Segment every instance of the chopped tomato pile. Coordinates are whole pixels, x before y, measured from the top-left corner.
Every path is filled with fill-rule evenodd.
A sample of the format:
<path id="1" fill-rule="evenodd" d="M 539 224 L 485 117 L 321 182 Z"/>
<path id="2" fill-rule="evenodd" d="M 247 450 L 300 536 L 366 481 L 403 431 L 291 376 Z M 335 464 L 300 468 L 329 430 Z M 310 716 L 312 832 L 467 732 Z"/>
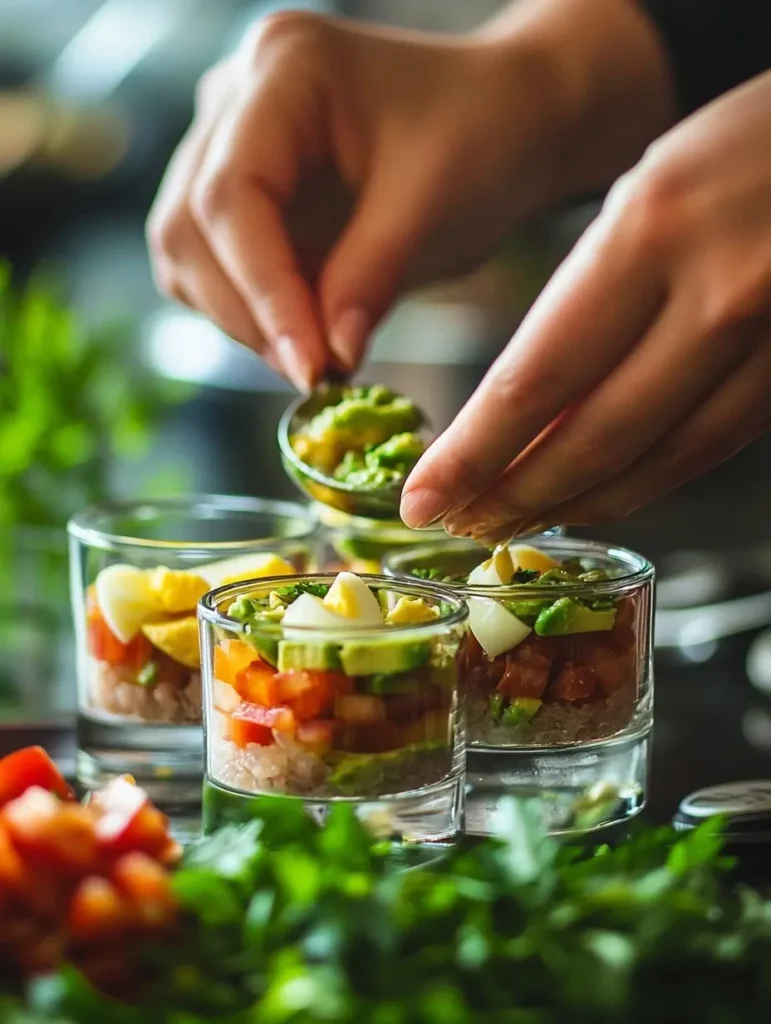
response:
<path id="1" fill-rule="evenodd" d="M 366 754 L 383 753 L 399 749 L 408 744 L 448 738 L 451 689 L 431 681 L 432 668 L 428 666 L 409 672 L 409 686 L 404 686 L 405 692 L 378 694 L 356 692 L 357 680 L 338 671 L 301 669 L 280 672 L 257 655 L 253 648 L 241 641 L 230 638 L 215 648 L 213 698 L 215 722 L 220 735 L 242 748 L 251 743 L 267 747 L 283 734 L 319 756 L 333 750 Z"/>
<path id="2" fill-rule="evenodd" d="M 169 835 L 167 819 L 149 801 L 147 795 L 126 776 L 115 779 L 83 805 L 79 803 L 57 767 L 41 747 L 29 747 L 0 760 L 0 973 L 20 978 L 48 969 L 65 960 L 76 964 L 93 982 L 108 991 L 120 991 L 132 978 L 131 941 L 141 935 L 169 931 L 175 924 L 176 904 L 171 890 L 169 868 L 178 861 L 181 850 Z"/>
<path id="3" fill-rule="evenodd" d="M 540 700 L 544 703 L 567 702 L 573 703 L 602 700 L 624 687 L 635 686 L 637 670 L 636 635 L 635 631 L 636 607 L 633 599 L 625 598 L 618 603 L 614 627 L 609 631 L 580 633 L 564 636 L 543 637 L 532 634 L 516 647 L 492 660 L 487 659 L 481 647 L 472 634 L 468 635 L 462 666 L 465 676 L 474 688 L 486 694 L 498 693 L 512 702 L 520 698 Z"/>

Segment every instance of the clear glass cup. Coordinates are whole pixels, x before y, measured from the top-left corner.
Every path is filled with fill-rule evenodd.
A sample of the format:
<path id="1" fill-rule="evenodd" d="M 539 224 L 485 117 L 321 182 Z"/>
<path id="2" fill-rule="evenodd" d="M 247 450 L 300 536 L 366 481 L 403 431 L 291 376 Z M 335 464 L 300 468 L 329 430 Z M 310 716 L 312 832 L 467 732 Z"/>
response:
<path id="1" fill-rule="evenodd" d="M 200 799 L 203 757 L 200 657 L 196 605 L 202 593 L 231 579 L 307 571 L 316 561 L 316 520 L 308 508 L 300 504 L 234 496 L 195 495 L 154 501 L 106 503 L 83 510 L 69 522 L 71 597 L 76 636 L 78 696 L 78 777 L 84 785 L 95 786 L 120 773 L 131 773 L 158 799 Z"/>
<path id="2" fill-rule="evenodd" d="M 441 527 L 413 530 L 400 521 L 375 520 L 349 514 L 320 503 L 314 503 L 312 508 L 320 524 L 323 541 L 322 565 L 325 571 L 337 571 L 345 569 L 353 572 L 380 573 L 388 555 L 422 543 L 434 542 L 455 543 Z M 563 533 L 563 528 L 555 527 L 542 536 L 555 536 Z"/>
<path id="3" fill-rule="evenodd" d="M 628 550 L 589 541 L 554 536 L 526 541 L 557 563 L 578 558 L 588 574 L 573 581 L 487 586 L 443 582 L 470 603 L 469 640 L 461 660 L 468 710 L 466 830 L 473 834 L 487 834 L 500 796 L 508 792 L 539 798 L 546 827 L 554 834 L 613 826 L 641 812 L 646 800 L 649 738 L 653 712 L 652 636 L 654 568 L 645 558 Z M 399 578 L 434 569 L 444 576 L 464 576 L 490 556 L 487 550 L 470 541 L 418 546 L 389 556 L 384 571 Z M 520 621 L 492 612 L 491 602 L 502 605 Z M 475 629 L 485 641 L 490 658 L 476 638 Z"/>
<path id="4" fill-rule="evenodd" d="M 463 599 L 436 585 L 362 575 L 384 611 L 406 598 L 407 605 L 419 598 L 437 614 L 427 621 L 365 627 L 347 626 L 282 627 L 281 622 L 249 621 L 249 601 L 263 599 L 286 582 L 281 579 L 248 582 L 220 589 L 203 596 L 199 608 L 203 662 L 206 756 L 204 792 L 204 830 L 209 831 L 229 821 L 244 821 L 256 813 L 253 797 L 268 795 L 303 799 L 309 811 L 321 820 L 332 803 L 344 801 L 355 805 L 359 816 L 384 835 L 419 841 L 449 839 L 459 832 L 466 718 L 458 687 L 458 658 L 465 632 L 467 610 Z M 324 587 L 334 583 L 335 573 L 300 577 L 290 582 Z M 282 603 L 275 593 L 269 599 L 274 609 Z"/>

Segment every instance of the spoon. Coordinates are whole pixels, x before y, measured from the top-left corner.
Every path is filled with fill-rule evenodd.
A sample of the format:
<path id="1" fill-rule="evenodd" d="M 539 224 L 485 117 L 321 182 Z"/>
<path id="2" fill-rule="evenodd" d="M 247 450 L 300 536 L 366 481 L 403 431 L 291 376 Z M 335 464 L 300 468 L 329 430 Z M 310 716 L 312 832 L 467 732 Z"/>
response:
<path id="1" fill-rule="evenodd" d="M 359 488 L 338 480 L 319 469 L 304 462 L 293 449 L 292 439 L 312 417 L 329 405 L 336 404 L 341 400 L 344 383 L 332 379 L 307 396 L 300 396 L 285 411 L 278 425 L 278 444 L 285 471 L 299 489 L 313 500 L 351 515 L 380 520 L 398 520 L 403 481 L 375 489 Z M 430 427 L 426 416 L 422 412 L 421 432 Z"/>

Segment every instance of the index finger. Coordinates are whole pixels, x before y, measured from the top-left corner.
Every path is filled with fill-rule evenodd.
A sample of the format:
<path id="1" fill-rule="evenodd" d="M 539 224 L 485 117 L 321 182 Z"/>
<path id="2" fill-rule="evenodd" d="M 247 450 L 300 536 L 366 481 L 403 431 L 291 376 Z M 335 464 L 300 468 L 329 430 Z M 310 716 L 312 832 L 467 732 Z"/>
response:
<path id="1" fill-rule="evenodd" d="M 637 251 L 624 236 L 623 225 L 612 231 L 601 216 L 590 227 L 545 288 L 509 344 L 450 427 L 424 454 L 405 484 L 401 508 L 402 519 L 411 527 L 425 526 L 468 504 L 488 487 L 511 462 L 563 412 L 593 389 L 621 360 L 653 318 L 664 296 L 660 270 L 652 265 L 651 253 Z"/>
<path id="2" fill-rule="evenodd" d="M 307 160 L 292 117 L 270 88 L 261 91 L 259 85 L 230 111 L 213 136 L 193 191 L 192 210 L 214 253 L 250 309 L 267 340 L 297 383 L 309 389 L 322 375 L 330 359 L 319 310 L 309 284 L 304 277 L 286 227 L 283 210 L 292 197 Z"/>

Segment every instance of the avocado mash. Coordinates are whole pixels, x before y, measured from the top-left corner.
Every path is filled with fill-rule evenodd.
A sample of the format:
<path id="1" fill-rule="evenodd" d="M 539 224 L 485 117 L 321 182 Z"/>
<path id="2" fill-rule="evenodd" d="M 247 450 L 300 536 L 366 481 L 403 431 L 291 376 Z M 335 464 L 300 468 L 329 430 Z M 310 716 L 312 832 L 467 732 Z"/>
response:
<path id="1" fill-rule="evenodd" d="M 294 451 L 306 464 L 356 488 L 370 490 L 379 489 L 401 481 L 406 477 L 425 449 L 424 442 L 416 432 L 423 422 L 421 411 L 408 399 L 381 385 L 344 387 L 340 401 L 325 407 L 290 438 Z"/>

